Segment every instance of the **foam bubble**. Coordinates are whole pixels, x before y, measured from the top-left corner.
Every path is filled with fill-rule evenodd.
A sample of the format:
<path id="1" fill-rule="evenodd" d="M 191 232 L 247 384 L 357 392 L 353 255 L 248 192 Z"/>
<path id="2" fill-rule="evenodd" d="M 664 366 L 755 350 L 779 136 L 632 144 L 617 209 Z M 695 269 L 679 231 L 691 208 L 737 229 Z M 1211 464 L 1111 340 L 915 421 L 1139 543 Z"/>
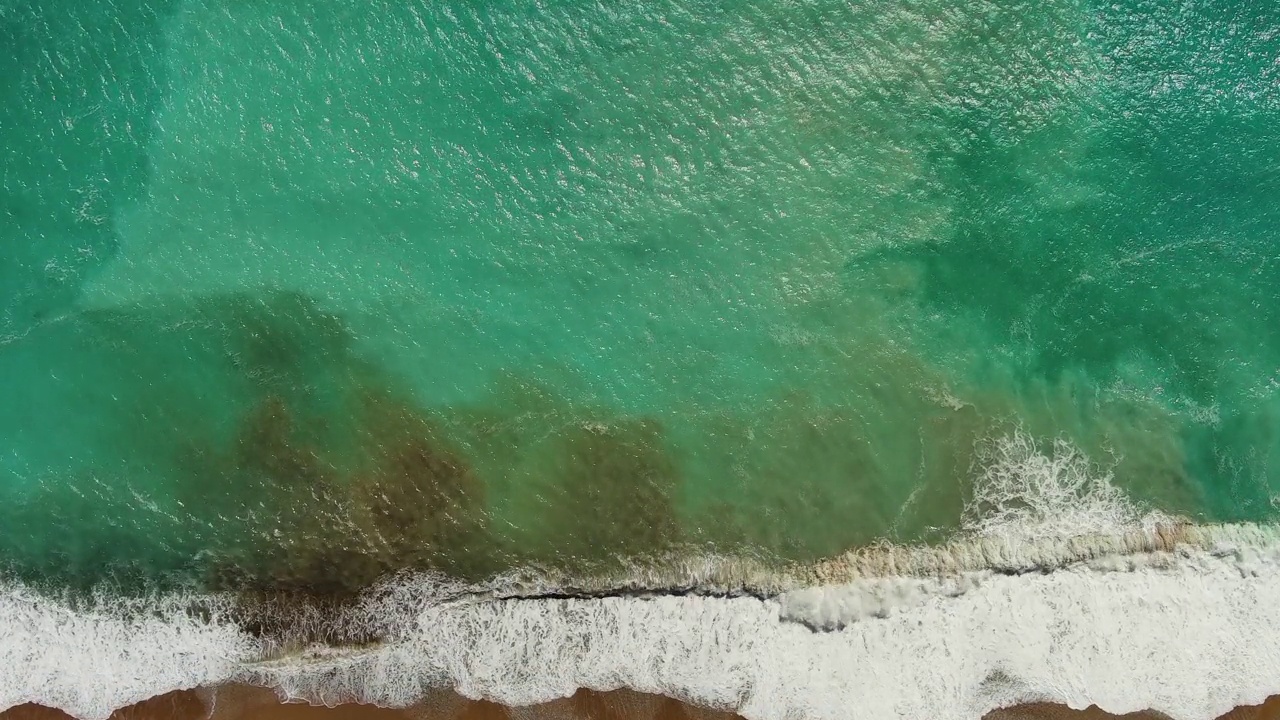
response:
<path id="1" fill-rule="evenodd" d="M 371 623 L 400 627 L 393 640 L 358 649 L 303 652 L 263 661 L 264 645 L 219 616 L 193 617 L 172 600 L 152 604 L 156 612 L 77 612 L 11 584 L 0 593 L 0 708 L 31 701 L 97 720 L 117 707 L 173 689 L 244 681 L 275 687 L 285 695 L 330 704 L 349 700 L 405 707 L 436 688 L 451 687 L 468 697 L 522 706 L 568 696 L 581 687 L 596 690 L 627 688 L 739 712 L 752 720 L 847 718 L 852 708 L 865 717 L 975 718 L 994 708 L 1028 701 L 1054 701 L 1079 709 L 1091 704 L 1116 713 L 1152 708 L 1183 720 L 1210 719 L 1237 705 L 1255 703 L 1280 690 L 1280 616 L 1273 608 L 1280 591 L 1280 545 L 1267 528 L 1202 528 L 1198 537 L 1216 545 L 1213 551 L 1189 544 L 1174 552 L 1146 553 L 1118 570 L 1075 565 L 1049 573 L 1010 575 L 990 573 L 962 587 L 895 581 L 880 588 L 898 600 L 835 632 L 815 632 L 801 620 L 797 598 L 671 596 L 574 599 L 506 599 L 450 597 L 413 608 L 403 598 L 439 596 L 411 584 L 433 579 L 404 580 L 396 603 L 374 602 L 353 610 Z M 821 594 L 807 589 L 809 600 L 821 608 Z"/>
<path id="2" fill-rule="evenodd" d="M 1051 452 L 1043 453 L 1029 434 L 1019 431 L 993 442 L 985 454 L 985 463 L 974 483 L 974 496 L 965 511 L 964 530 L 980 536 L 1012 536 L 1025 540 L 1122 533 L 1171 522 L 1169 517 L 1154 511 L 1144 513 L 1112 483 L 1112 476 L 1096 467 L 1073 445 L 1062 439 L 1054 441 Z"/>
<path id="3" fill-rule="evenodd" d="M 967 536 L 929 548 L 876 545 L 811 565 L 779 569 L 741 558 L 702 557 L 630 569 L 630 575 L 583 578 L 511 575 L 482 586 L 459 585 L 428 574 L 390 579 L 331 617 L 300 610 L 295 626 L 329 623 L 347 636 L 378 635 L 380 643 L 351 648 L 311 647 L 283 654 L 280 639 L 256 639 L 237 627 L 230 597 L 175 597 L 128 601 L 102 598 L 89 610 L 44 598 L 17 584 L 0 585 L 0 709 L 26 702 L 61 708 L 88 720 L 105 719 L 112 709 L 175 689 L 238 682 L 275 687 L 283 696 L 327 704 L 353 701 L 407 707 L 439 687 L 517 707 L 568 697 L 580 688 L 604 691 L 626 688 L 738 713 L 749 719 L 884 717 L 976 718 L 995 708 L 1042 700 L 1121 713 L 1151 708 L 1181 720 L 1208 720 L 1235 706 L 1259 703 L 1280 688 L 1280 528 L 1254 525 L 1198 526 L 1139 511 L 1074 449 L 1060 442 L 1048 456 L 1019 434 L 997 445 L 978 485 Z"/>
<path id="4" fill-rule="evenodd" d="M 222 603 L 215 600 L 203 603 L 204 615 L 189 614 L 186 598 L 176 597 L 129 601 L 98 601 L 96 609 L 79 608 L 44 597 L 20 585 L 0 581 L 0 710 L 30 701 L 62 709 L 84 719 L 106 718 L 112 710 L 170 690 L 218 683 L 234 676 L 242 664 L 255 658 L 259 650 L 256 642 L 224 619 L 216 610 Z"/>
<path id="5" fill-rule="evenodd" d="M 991 573 L 987 572 L 970 572 L 949 577 L 931 578 L 868 578 L 856 580 L 842 587 L 812 587 L 790 592 L 779 597 L 780 616 L 783 620 L 801 623 L 815 630 L 834 630 L 867 618 L 885 618 L 893 613 L 924 604 L 935 596 L 958 596 L 978 586 Z"/>
<path id="6" fill-rule="evenodd" d="M 1280 573 L 1243 574 L 1234 561 L 1202 553 L 1168 568 L 1150 564 L 1125 573 L 1102 573 L 1081 567 L 1045 574 L 993 576 L 959 596 L 934 595 L 882 617 L 823 634 L 784 619 L 779 601 L 750 598 L 661 597 L 652 599 L 512 600 L 432 608 L 418 615 L 414 634 L 373 652 L 307 664 L 278 664 L 257 670 L 253 680 L 283 688 L 288 695 L 331 703 L 346 699 L 406 706 L 431 685 L 450 684 L 466 696 L 522 706 L 571 695 L 579 686 L 601 691 L 626 687 L 740 712 L 749 719 L 844 718 L 854 709 L 863 717 L 975 718 L 994 708 L 1029 701 L 1056 701 L 1078 709 L 1093 704 L 1116 713 L 1152 708 L 1186 720 L 1215 717 L 1238 704 L 1257 703 L 1280 688 L 1280 617 L 1273 611 Z"/>

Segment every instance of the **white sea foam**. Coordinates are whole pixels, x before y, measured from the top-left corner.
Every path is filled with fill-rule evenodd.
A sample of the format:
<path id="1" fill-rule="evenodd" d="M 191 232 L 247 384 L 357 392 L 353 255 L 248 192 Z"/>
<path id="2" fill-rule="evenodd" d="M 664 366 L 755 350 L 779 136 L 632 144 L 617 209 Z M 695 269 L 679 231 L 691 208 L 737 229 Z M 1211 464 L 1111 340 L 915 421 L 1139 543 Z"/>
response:
<path id="1" fill-rule="evenodd" d="M 868 618 L 886 618 L 894 613 L 925 604 L 935 597 L 956 597 L 974 589 L 991 575 L 990 571 L 960 573 L 944 577 L 930 578 L 893 577 L 857 579 L 843 586 L 824 586 L 803 588 L 785 593 L 778 597 L 781 619 L 806 625 L 816 630 L 835 630 Z"/>
<path id="2" fill-rule="evenodd" d="M 216 614 L 201 620 L 185 612 L 185 605 L 178 597 L 151 602 L 111 603 L 96 611 L 76 610 L 12 583 L 0 583 L 0 710 L 30 701 L 66 710 L 82 718 L 105 718 L 115 709 L 169 690 L 218 683 L 234 675 L 242 664 L 256 657 L 257 643 L 231 624 L 219 621 Z"/>
<path id="3" fill-rule="evenodd" d="M 1144 512 L 1130 501 L 1113 483 L 1109 473 L 1095 466 L 1075 446 L 1064 440 L 1054 441 L 1051 452 L 1043 453 L 1034 439 L 1024 432 L 1016 432 L 993 443 L 988 447 L 980 473 L 974 484 L 974 495 L 965 512 L 965 530 L 980 536 L 1010 536 L 1024 542 L 1089 535 L 1116 534 L 1151 528 L 1171 520 L 1155 510 Z"/>
<path id="4" fill-rule="evenodd" d="M 874 612 L 836 632 L 816 632 L 798 621 L 796 599 L 684 597 L 451 601 L 407 615 L 396 639 L 370 649 L 253 662 L 263 646 L 224 621 L 196 620 L 180 612 L 127 620 L 104 613 L 75 613 L 11 585 L 0 593 L 0 708 L 30 701 L 62 708 L 82 718 L 104 719 L 113 708 L 173 689 L 238 681 L 273 685 L 287 695 L 323 702 L 358 700 L 388 705 L 409 705 L 433 687 L 453 687 L 464 695 L 517 705 L 553 700 L 583 687 L 604 690 L 626 687 L 738 711 L 754 720 L 846 718 L 854 707 L 861 717 L 977 718 L 989 709 L 1021 701 L 1046 700 L 1082 707 L 1095 703 L 1114 713 L 1153 708 L 1183 720 L 1214 718 L 1234 705 L 1256 703 L 1280 689 L 1280 566 L 1274 545 L 1160 553 L 1113 567 L 1072 566 L 1051 573 L 987 574 L 957 594 L 915 584 L 889 612 Z"/>
<path id="5" fill-rule="evenodd" d="M 1173 568 L 1146 567 L 1124 573 L 1101 573 L 1084 567 L 1024 576 L 994 576 L 959 597 L 935 596 L 880 619 L 854 624 L 838 632 L 815 632 L 780 618 L 780 603 L 772 600 L 685 597 L 502 601 L 431 609 L 418 616 L 414 634 L 371 654 L 335 661 L 264 668 L 255 677 L 295 696 L 328 702 L 355 699 L 393 705 L 409 704 L 428 687 L 447 683 L 466 695 L 517 705 L 553 700 L 582 687 L 604 690 L 626 687 L 731 709 L 758 719 L 868 717 L 977 718 L 990 709 L 1024 701 L 1055 701 L 1079 708 L 1095 703 L 1114 713 L 1153 708 L 1185 720 L 1213 718 L 1236 705 L 1255 703 L 1280 690 L 1280 613 L 1275 607 L 1280 578 L 1273 563 L 1264 574 L 1242 573 L 1236 562 L 1199 553 Z"/>
<path id="6" fill-rule="evenodd" d="M 1024 701 L 1055 701 L 1079 708 L 1094 704 L 1116 713 L 1152 708 L 1182 720 L 1208 720 L 1237 705 L 1258 703 L 1280 687 L 1280 535 L 1274 527 L 1155 525 L 1105 484 L 1067 447 L 1038 458 L 1015 437 L 997 457 L 996 486 L 983 492 L 1003 524 L 978 522 L 966 538 L 935 548 L 873 547 L 768 581 L 743 575 L 742 581 L 780 589 L 757 597 L 629 596 L 574 599 L 504 598 L 502 592 L 440 587 L 438 578 L 403 579 L 372 594 L 342 622 L 386 632 L 386 641 L 371 647 L 262 659 L 270 649 L 217 614 L 192 616 L 175 597 L 145 613 L 146 602 L 115 611 L 75 612 L 13 584 L 0 588 L 0 709 L 30 700 L 98 720 L 119 706 L 174 689 L 234 682 L 259 683 L 315 702 L 359 701 L 408 706 L 434 688 L 450 687 L 467 696 L 521 706 L 566 697 L 581 687 L 602 690 L 629 688 L 739 712 L 751 720 L 866 718 L 977 718 L 990 709 Z M 723 582 L 743 567 L 717 562 L 684 564 L 673 574 L 685 579 L 707 576 Z M 1086 535 L 1070 536 L 1058 513 L 1071 513 Z M 631 584 L 633 588 L 666 581 L 660 573 Z"/>

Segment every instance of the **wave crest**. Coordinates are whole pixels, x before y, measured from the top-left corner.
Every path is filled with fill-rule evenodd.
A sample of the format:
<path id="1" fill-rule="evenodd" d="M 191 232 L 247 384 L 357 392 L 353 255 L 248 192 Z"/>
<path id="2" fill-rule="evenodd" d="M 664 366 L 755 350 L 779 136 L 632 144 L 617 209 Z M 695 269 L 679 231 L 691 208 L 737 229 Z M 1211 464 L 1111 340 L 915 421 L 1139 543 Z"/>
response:
<path id="1" fill-rule="evenodd" d="M 980 454 L 983 465 L 974 484 L 974 493 L 964 512 L 963 529 L 972 535 L 990 537 L 1012 537 L 1026 541 L 1131 532 L 1171 524 L 1174 519 L 1157 511 L 1143 511 L 1112 483 L 1114 476 L 1095 465 L 1074 445 L 1063 439 L 1054 440 L 1049 452 L 1043 452 L 1031 435 L 1020 430 L 997 440 Z"/>

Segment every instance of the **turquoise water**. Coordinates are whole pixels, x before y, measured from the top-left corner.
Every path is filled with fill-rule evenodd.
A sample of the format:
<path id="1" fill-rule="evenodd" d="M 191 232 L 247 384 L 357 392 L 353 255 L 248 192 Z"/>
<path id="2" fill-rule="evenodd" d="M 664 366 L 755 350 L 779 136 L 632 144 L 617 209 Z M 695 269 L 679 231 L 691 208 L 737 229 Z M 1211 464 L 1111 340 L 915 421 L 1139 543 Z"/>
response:
<path id="1" fill-rule="evenodd" d="M 3 0 L 0 4 L 0 178 L 0 558 L 17 577 L 62 586 L 123 583 L 350 591 L 400 567 L 439 569 L 474 578 L 529 564 L 585 569 L 633 558 L 714 551 L 807 560 L 875 541 L 933 542 L 956 533 L 991 444 L 1015 432 L 1073 443 L 1137 503 L 1202 521 L 1269 520 L 1280 478 L 1280 15 L 1269 3 L 792 1 L 696 2 L 286 3 L 261 0 Z"/>

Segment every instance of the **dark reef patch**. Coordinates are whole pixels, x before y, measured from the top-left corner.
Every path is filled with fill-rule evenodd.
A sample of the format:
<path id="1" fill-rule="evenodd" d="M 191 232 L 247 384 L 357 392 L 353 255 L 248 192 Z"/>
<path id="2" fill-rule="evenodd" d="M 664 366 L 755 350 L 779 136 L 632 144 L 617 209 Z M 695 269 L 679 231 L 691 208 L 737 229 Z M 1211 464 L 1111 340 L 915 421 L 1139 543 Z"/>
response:
<path id="1" fill-rule="evenodd" d="M 458 453 L 446 448 L 419 411 L 380 392 L 358 392 L 345 416 L 353 436 L 340 435 L 327 444 L 322 439 L 333 431 L 329 425 L 321 433 L 303 431 L 289 406 L 277 396 L 269 396 L 247 416 L 230 452 L 212 470 L 217 478 L 237 478 L 236 488 L 259 487 L 262 512 L 247 513 L 249 542 L 231 557 L 220 559 L 212 568 L 212 587 L 314 593 L 349 597 L 386 574 L 404 569 L 443 571 L 463 577 L 479 578 L 491 569 L 485 559 L 492 546 L 487 538 L 483 486 Z M 347 457 L 331 457 L 335 443 L 349 443 Z M 197 492 L 217 487 L 213 482 L 197 485 Z"/>
<path id="2" fill-rule="evenodd" d="M 1064 430 L 1092 457 L 1113 447 L 1142 449 L 1116 464 L 1126 491 L 1142 476 L 1168 485 L 1183 475 L 1172 424 L 1134 405 L 1134 417 L 1054 385 L 1017 396 L 1000 388 L 951 398 L 944 374 L 895 345 L 869 337 L 824 394 L 781 390 L 758 407 L 620 411 L 532 377 L 495 377 L 480 395 L 434 405 L 436 376 L 400 377 L 349 321 L 302 294 L 283 292 L 152 301 L 149 305 L 68 315 L 0 349 L 0 393 L 17 411 L 0 416 L 0 525 L 0 567 L 32 585 L 85 592 L 106 584 L 125 594 L 174 589 L 247 593 L 246 607 L 308 603 L 316 617 L 336 616 L 379 578 L 401 572 L 438 572 L 461 581 L 481 581 L 514 569 L 563 577 L 610 574 L 708 552 L 742 556 L 767 564 L 814 560 L 886 537 L 911 544 L 952 535 L 971 493 L 978 444 L 1015 431 L 1025 415 L 1029 434 L 1044 439 Z M 309 636 L 274 611 L 254 611 L 266 619 L 245 621 L 269 636 Z M 322 631 L 338 642 L 363 642 L 377 635 L 362 630 Z"/>
<path id="3" fill-rule="evenodd" d="M 672 498 L 680 483 L 677 468 L 663 449 L 661 428 L 654 420 L 604 421 L 568 418 L 562 432 L 533 448 L 528 460 L 520 469 L 520 481 L 533 491 L 531 515 L 538 520 L 529 527 L 532 543 L 519 553 L 529 560 L 562 567 L 599 568 L 621 559 L 663 554 L 679 544 L 682 531 Z"/>
<path id="4" fill-rule="evenodd" d="M 64 359 L 47 385 L 11 388 L 20 403 L 66 402 L 69 426 L 47 428 L 51 444 L 35 479 L 3 483 L 1 558 L 18 577 L 47 586 L 88 590 L 105 582 L 130 592 L 178 587 L 247 592 L 260 604 L 274 598 L 316 597 L 315 607 L 335 609 L 381 577 L 401 571 L 437 571 L 476 581 L 517 563 L 545 563 L 571 570 L 667 550 L 680 541 L 680 527 L 673 500 L 680 478 L 656 421 L 615 418 L 556 402 L 517 438 L 492 431 L 510 423 L 519 399 L 496 395 L 480 407 L 424 408 L 408 385 L 362 357 L 344 321 L 303 296 L 283 293 L 262 297 L 233 296 L 76 315 L 27 342 L 5 348 L 0 361 L 17 364 L 55 354 Z M 519 502 L 519 528 L 498 534 L 491 529 L 494 504 Z M 14 453 L 41 449 L 40 427 L 15 435 Z M 493 483 L 507 496 L 495 501 Z"/>

